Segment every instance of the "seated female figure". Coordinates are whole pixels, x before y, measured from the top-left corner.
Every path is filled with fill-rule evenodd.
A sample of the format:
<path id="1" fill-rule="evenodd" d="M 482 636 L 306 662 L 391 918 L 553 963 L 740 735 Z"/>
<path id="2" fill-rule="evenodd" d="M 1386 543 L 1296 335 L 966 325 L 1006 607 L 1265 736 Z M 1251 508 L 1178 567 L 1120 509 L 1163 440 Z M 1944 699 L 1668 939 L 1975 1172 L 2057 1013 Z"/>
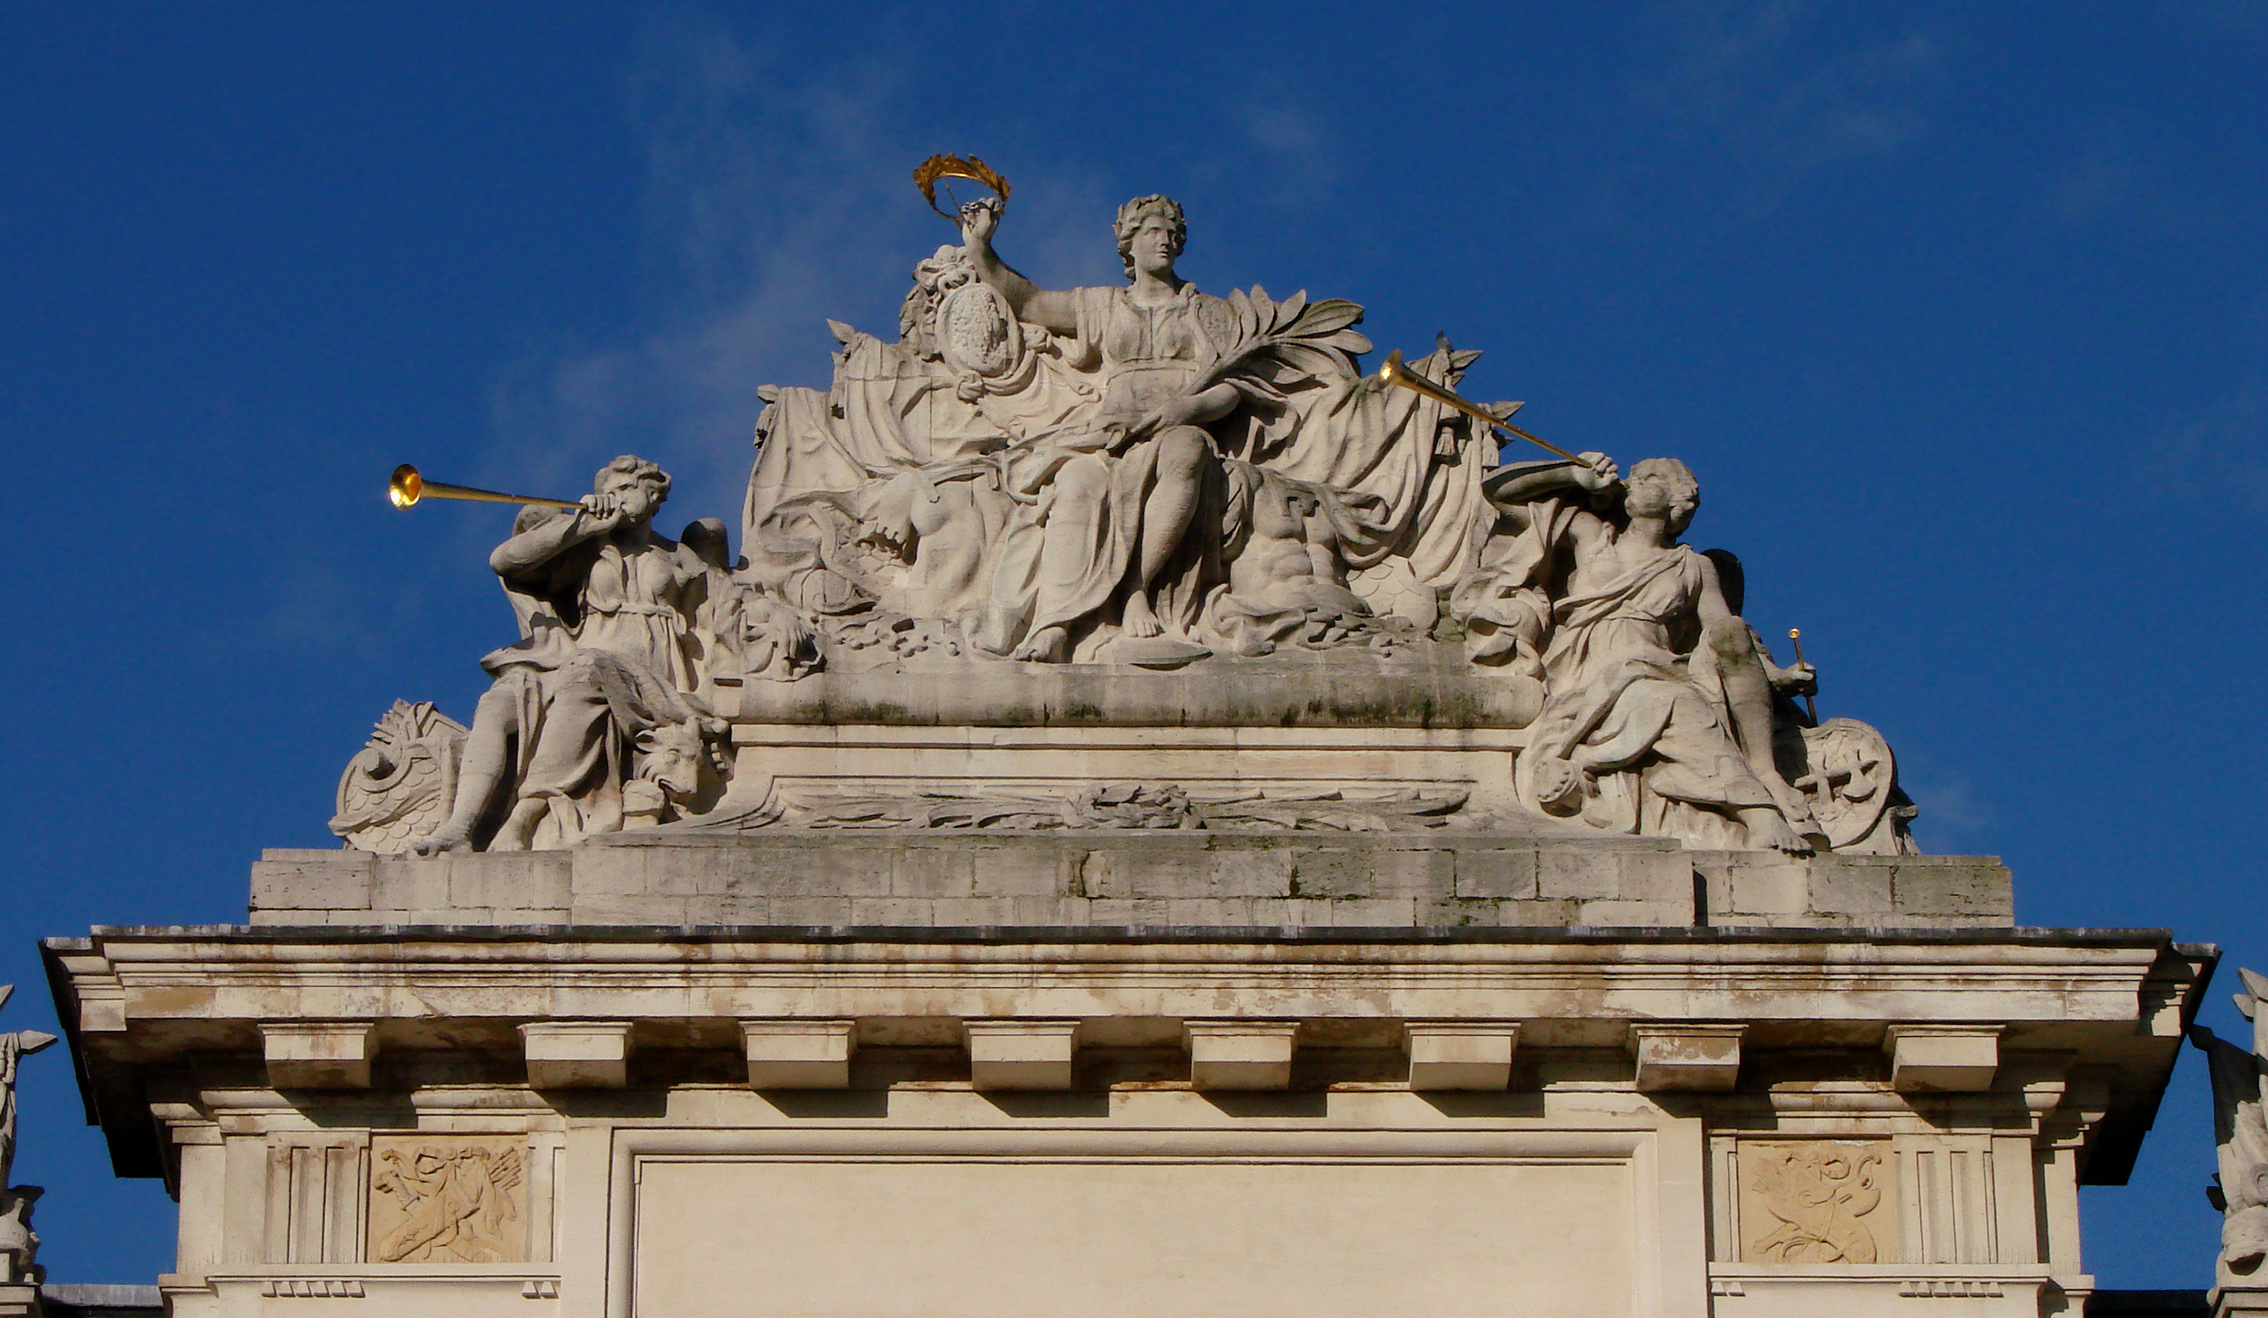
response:
<path id="1" fill-rule="evenodd" d="M 1032 607 L 1015 658 L 1061 661 L 1077 634 L 1115 618 L 1127 636 L 1145 639 L 1173 631 L 1185 639 L 1202 606 L 1204 546 L 1192 543 L 1198 512 L 1220 480 L 1220 460 L 1205 426 L 1231 413 L 1240 397 L 1230 384 L 1196 387 L 1220 351 L 1216 326 L 1226 325 L 1225 303 L 1199 294 L 1173 270 L 1187 233 L 1181 208 L 1169 198 L 1149 195 L 1121 206 L 1115 227 L 1128 287 L 1044 291 L 1003 263 L 990 246 L 1000 207 L 990 198 L 961 208 L 965 250 L 982 278 L 1001 293 L 1020 320 L 1075 339 L 1099 359 L 1104 398 L 1090 428 L 1049 446 L 1039 467 L 1041 534 Z"/>

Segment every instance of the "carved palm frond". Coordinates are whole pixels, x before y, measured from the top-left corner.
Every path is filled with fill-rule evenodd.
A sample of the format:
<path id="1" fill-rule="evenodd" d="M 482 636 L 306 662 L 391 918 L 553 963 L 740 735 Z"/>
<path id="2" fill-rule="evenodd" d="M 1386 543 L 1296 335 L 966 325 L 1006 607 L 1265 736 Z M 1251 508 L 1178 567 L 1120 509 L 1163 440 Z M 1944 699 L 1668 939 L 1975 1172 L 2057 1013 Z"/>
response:
<path id="1" fill-rule="evenodd" d="M 1300 380 L 1357 375 L 1354 357 L 1371 350 L 1372 342 L 1352 328 L 1362 320 L 1362 307 L 1342 299 L 1329 299 L 1310 303 L 1303 289 L 1280 303 L 1271 300 L 1263 287 L 1255 286 L 1249 291 L 1234 291 L 1227 297 L 1236 338 L 1194 387 L 1197 392 L 1230 381 L 1249 397 L 1282 401 L 1284 388 Z"/>
<path id="2" fill-rule="evenodd" d="M 509 1190 L 519 1186 L 523 1178 L 523 1162 L 521 1151 L 516 1147 L 505 1149 L 501 1155 L 497 1156 L 488 1173 L 491 1181 L 498 1189 Z"/>

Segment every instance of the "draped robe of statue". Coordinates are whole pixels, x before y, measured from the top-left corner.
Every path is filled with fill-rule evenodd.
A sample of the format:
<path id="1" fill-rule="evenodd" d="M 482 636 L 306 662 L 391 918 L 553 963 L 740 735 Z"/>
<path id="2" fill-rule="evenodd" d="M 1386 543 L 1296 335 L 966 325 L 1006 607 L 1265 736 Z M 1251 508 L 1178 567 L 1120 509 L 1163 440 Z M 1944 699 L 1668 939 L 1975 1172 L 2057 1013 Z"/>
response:
<path id="1" fill-rule="evenodd" d="M 1585 787 L 1578 807 L 1586 823 L 1616 831 L 1680 837 L 1695 846 L 1739 848 L 1752 845 L 1735 812 L 1756 807 L 1778 809 L 1774 795 L 1752 770 L 1734 736 L 1723 690 L 1704 653 L 1696 653 L 1705 560 L 1688 546 L 1678 545 L 1589 592 L 1565 594 L 1549 603 L 1548 638 L 1542 657 L 1546 695 L 1522 759 L 1522 793 L 1537 805 L 1536 773 L 1546 761 L 1588 759 L 1602 770 Z M 1564 534 L 1570 515 L 1557 500 L 1537 503 L 1528 536 Z M 1526 560 L 1544 562 L 1550 554 L 1531 550 Z"/>
<path id="2" fill-rule="evenodd" d="M 852 583 L 891 612 L 959 621 L 994 652 L 1053 622 L 1088 628 L 1075 658 L 1089 659 L 1114 630 L 1110 602 L 1129 576 L 1143 500 L 1155 476 L 1154 449 L 1140 441 L 1113 455 L 1107 425 L 1198 386 L 1224 358 L 1245 364 L 1244 402 L 1207 428 L 1214 451 L 1319 488 L 1336 532 L 1336 549 L 1359 589 L 1421 596 L 1430 623 L 1433 591 L 1466 573 L 1490 518 L 1479 488 L 1489 441 L 1444 439 L 1440 405 L 1341 368 L 1324 369 L 1247 352 L 1229 302 L 1185 287 L 1169 304 L 1137 308 L 1121 287 L 1075 289 L 1078 329 L 1067 337 L 1008 321 L 1003 361 L 991 375 L 959 370 L 913 332 L 896 344 L 837 325 L 841 348 L 831 389 L 780 388 L 759 427 L 760 450 L 750 478 L 743 538 L 755 572 L 791 601 L 821 612 Z M 1235 539 L 1235 508 L 1215 470 L 1195 524 L 1159 583 L 1157 612 L 1166 626 L 1202 629 L 1207 593 L 1224 589 L 1215 546 Z M 1106 469 L 1106 480 L 1081 482 L 1093 533 L 1077 572 L 1040 580 L 1040 543 L 1059 516 L 1057 479 L 1075 462 Z M 881 531 L 905 559 L 876 568 L 862 546 Z M 1412 365 L 1431 379 L 1445 378 L 1449 357 L 1442 351 Z"/>
<path id="3" fill-rule="evenodd" d="M 550 807 L 530 845 L 540 848 L 570 846 L 588 835 L 618 831 L 623 823 L 623 785 L 631 776 L 635 739 L 642 732 L 700 717 L 689 697 L 697 686 L 698 661 L 690 624 L 697 601 L 687 595 L 694 582 L 706 580 L 706 566 L 677 543 L 651 534 L 645 542 L 625 547 L 603 537 L 574 545 L 530 569 L 504 577 L 505 588 L 520 619 L 523 640 L 488 654 L 480 662 L 519 706 L 514 766 L 515 803 L 541 799 Z M 522 531 L 576 515 L 569 511 L 532 509 L 522 515 Z"/>
<path id="4" fill-rule="evenodd" d="M 2260 1055 L 2215 1037 L 2209 1029 L 2193 1028 L 2192 1042 L 2206 1053 L 2214 1101 L 2218 1170 L 2216 1178 L 2223 1215 L 2220 1281 L 2249 1280 L 2259 1272 L 2263 1258 L 2268 1256 L 2268 1120 L 2264 1120 L 2262 1084 L 2264 1062 Z M 2240 994 L 2240 1006 L 2249 1004 L 2248 1016 L 2261 1010 L 2258 998 Z M 2248 989 L 2258 988 L 2258 976 L 2240 970 Z"/>
<path id="5" fill-rule="evenodd" d="M 1202 371 L 1220 356 L 1228 331 L 1228 304 L 1184 284 L 1174 300 L 1151 307 L 1135 303 L 1125 289 L 1090 287 L 1073 292 L 1078 324 L 1067 356 L 1096 364 L 1103 387 L 1098 409 L 1023 447 L 1007 464 L 1011 493 L 1035 501 L 1004 543 L 994 578 L 994 598 L 1022 635 L 1053 626 L 1076 629 L 1093 623 L 1127 582 L 1142 541 L 1144 506 L 1158 482 L 1159 435 L 1138 439 L 1113 453 L 1111 425 L 1131 424 L 1191 390 Z M 1219 520 L 1220 480 L 1217 451 L 1209 434 L 1203 441 L 1208 459 L 1198 476 L 1198 516 L 1157 583 L 1156 614 L 1166 627 L 1188 633 L 1196 623 L 1207 591 L 1219 574 L 1217 538 L 1207 532 Z"/>

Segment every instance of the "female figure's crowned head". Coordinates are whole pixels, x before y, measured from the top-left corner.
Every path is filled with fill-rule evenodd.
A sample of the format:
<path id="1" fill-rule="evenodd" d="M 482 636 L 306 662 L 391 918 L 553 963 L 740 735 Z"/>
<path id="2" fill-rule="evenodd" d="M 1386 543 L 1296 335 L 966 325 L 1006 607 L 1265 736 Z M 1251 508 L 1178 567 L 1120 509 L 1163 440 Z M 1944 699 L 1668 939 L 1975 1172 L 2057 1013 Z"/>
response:
<path id="1" fill-rule="evenodd" d="M 1154 194 L 1131 199 L 1119 208 L 1114 226 L 1118 249 L 1129 281 L 1144 273 L 1173 282 L 1175 278 L 1173 266 L 1186 243 L 1186 222 L 1182 207 L 1170 197 Z"/>

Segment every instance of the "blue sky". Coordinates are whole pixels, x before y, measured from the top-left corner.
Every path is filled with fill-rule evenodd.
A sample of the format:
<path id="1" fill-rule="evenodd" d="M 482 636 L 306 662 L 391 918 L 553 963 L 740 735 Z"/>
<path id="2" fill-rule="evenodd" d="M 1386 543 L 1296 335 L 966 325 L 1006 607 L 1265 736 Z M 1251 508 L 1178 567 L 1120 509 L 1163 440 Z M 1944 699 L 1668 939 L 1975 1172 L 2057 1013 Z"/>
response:
<path id="1" fill-rule="evenodd" d="M 7 1028 L 52 1027 L 33 940 L 93 925 L 237 921 L 258 847 L 325 845 L 335 776 L 394 697 L 429 698 L 465 718 L 483 682 L 474 660 L 513 631 L 483 558 L 510 514 L 449 505 L 399 515 L 380 498 L 384 472 L 408 459 L 441 479 L 571 495 L 614 453 L 643 452 L 679 477 L 665 523 L 737 512 L 760 384 L 825 381 L 831 317 L 888 334 L 912 263 L 954 235 L 909 186 L 912 165 L 941 149 L 982 154 L 1015 185 L 1000 250 L 1048 286 L 1112 280 L 1109 216 L 1125 196 L 1163 190 L 1188 206 L 1186 275 L 1213 292 L 1254 284 L 1361 301 L 1380 346 L 1479 346 L 1470 393 L 1528 400 L 1524 424 L 1568 446 L 1688 460 L 1706 493 L 1692 539 L 1743 555 L 1751 618 L 1767 636 L 1802 626 L 1828 714 L 1868 718 L 1897 746 L 1926 849 L 2006 856 L 2026 924 L 2166 927 L 2264 968 L 2262 524 L 2268 495 L 2268 4 L 1759 5 L 817 6 L 15 4 L 0 10 L 0 429 L 17 464 L 20 574 L 0 656 L 19 711 L 0 789 L 13 863 Z M 155 1182 L 113 1182 L 59 1052 L 26 1063 L 18 1180 L 51 1186 L 37 1219 L 56 1280 L 146 1280 L 170 1264 L 171 1208 Z M 2186 1058 L 2131 1187 L 2087 1192 L 2089 1264 L 2107 1286 L 2205 1285 L 2215 1242 L 2203 1069 Z M 2226 976 L 2205 1019 L 2231 1033 Z"/>

